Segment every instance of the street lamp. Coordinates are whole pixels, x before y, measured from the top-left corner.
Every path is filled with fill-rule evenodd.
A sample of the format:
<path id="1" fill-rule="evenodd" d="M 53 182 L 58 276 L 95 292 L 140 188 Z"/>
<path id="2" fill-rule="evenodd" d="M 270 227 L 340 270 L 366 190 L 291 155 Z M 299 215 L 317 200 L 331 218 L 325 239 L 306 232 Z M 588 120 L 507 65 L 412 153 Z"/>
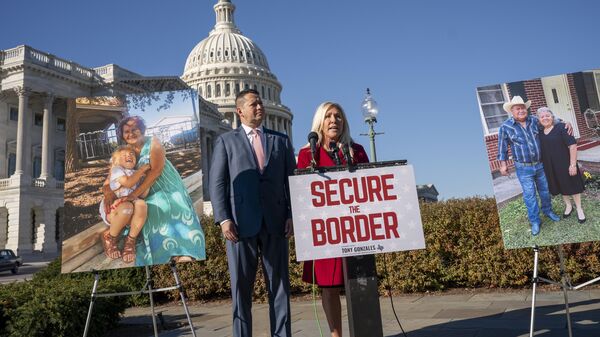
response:
<path id="1" fill-rule="evenodd" d="M 364 117 L 365 123 L 369 124 L 369 134 L 360 134 L 365 136 L 369 136 L 370 140 L 370 151 L 372 161 L 375 162 L 377 161 L 375 144 L 375 136 L 384 133 L 378 133 L 374 131 L 374 124 L 377 122 L 378 108 L 376 101 L 373 99 L 369 88 L 367 88 L 366 94 L 365 98 L 362 103 L 362 112 Z"/>

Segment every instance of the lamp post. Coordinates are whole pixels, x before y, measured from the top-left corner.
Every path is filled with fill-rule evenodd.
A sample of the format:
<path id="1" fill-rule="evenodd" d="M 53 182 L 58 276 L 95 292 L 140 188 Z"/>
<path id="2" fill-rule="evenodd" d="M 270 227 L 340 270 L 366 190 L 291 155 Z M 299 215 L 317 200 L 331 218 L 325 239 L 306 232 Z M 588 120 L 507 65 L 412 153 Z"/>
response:
<path id="1" fill-rule="evenodd" d="M 369 136 L 370 140 L 370 152 L 371 158 L 373 162 L 377 162 L 376 150 L 375 143 L 375 136 L 384 133 L 377 133 L 374 129 L 374 125 L 377 121 L 378 110 L 378 106 L 375 100 L 373 99 L 369 88 L 367 88 L 366 95 L 361 107 L 365 122 L 369 125 L 369 134 L 360 134 L 365 136 Z"/>
<path id="2" fill-rule="evenodd" d="M 344 258 L 344 275 L 346 294 L 346 298 L 350 337 L 360 337 L 364 336 L 375 337 L 383 337 L 383 332 L 378 290 L 378 280 L 374 255 L 362 255 Z M 374 131 L 373 125 L 376 121 L 376 117 L 378 112 L 377 105 L 371 96 L 369 89 L 367 89 L 367 94 L 362 105 L 363 114 L 365 118 L 365 122 L 369 124 L 369 134 L 364 134 L 370 137 L 371 156 L 372 162 L 376 162 L 375 141 L 375 137 L 378 133 Z"/>

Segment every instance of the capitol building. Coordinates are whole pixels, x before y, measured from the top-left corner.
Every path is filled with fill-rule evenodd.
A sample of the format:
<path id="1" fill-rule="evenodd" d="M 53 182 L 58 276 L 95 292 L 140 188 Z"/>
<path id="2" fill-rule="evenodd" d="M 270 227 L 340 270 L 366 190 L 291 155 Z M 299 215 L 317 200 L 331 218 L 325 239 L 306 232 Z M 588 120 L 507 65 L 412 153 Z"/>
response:
<path id="1" fill-rule="evenodd" d="M 234 129 L 239 126 L 235 106 L 235 96 L 242 90 L 251 88 L 258 91 L 265 105 L 266 116 L 263 126 L 287 134 L 291 139 L 292 119 L 292 114 L 286 106 L 282 105 L 280 95 L 283 88 L 274 74 L 270 70 L 266 56 L 252 40 L 242 34 L 235 24 L 234 17 L 235 5 L 228 0 L 219 0 L 214 7 L 216 15 L 216 23 L 209 36 L 197 44 L 190 53 L 187 59 L 182 77 L 183 81 L 196 90 L 206 100 L 217 105 L 219 111 Z"/>
<path id="2" fill-rule="evenodd" d="M 114 64 L 91 68 L 26 45 L 0 50 L 0 248 L 14 249 L 19 255 L 42 253 L 50 257 L 58 255 L 63 237 L 62 232 L 65 166 L 73 156 L 66 144 L 69 137 L 80 139 L 81 135 L 92 132 L 106 132 L 129 112 L 122 98 L 126 95 L 155 91 L 196 89 L 199 95 L 197 117 L 200 124 L 200 145 L 202 154 L 203 188 L 206 197 L 208 173 L 214 140 L 220 134 L 239 126 L 239 121 L 235 112 L 235 95 L 246 88 L 258 90 L 265 105 L 266 116 L 263 126 L 291 136 L 293 114 L 280 100 L 282 86 L 270 69 L 265 55 L 253 41 L 241 34 L 234 21 L 235 6 L 229 0 L 220 0 L 214 5 L 216 23 L 210 34 L 190 51 L 182 76 L 145 76 Z M 77 154 L 77 149 L 72 149 L 78 162 L 86 159 Z M 77 130 L 74 135 L 69 135 L 69 130 Z M 69 127 L 74 120 L 77 128 Z M 102 99 L 84 99 L 91 97 L 102 97 Z"/>

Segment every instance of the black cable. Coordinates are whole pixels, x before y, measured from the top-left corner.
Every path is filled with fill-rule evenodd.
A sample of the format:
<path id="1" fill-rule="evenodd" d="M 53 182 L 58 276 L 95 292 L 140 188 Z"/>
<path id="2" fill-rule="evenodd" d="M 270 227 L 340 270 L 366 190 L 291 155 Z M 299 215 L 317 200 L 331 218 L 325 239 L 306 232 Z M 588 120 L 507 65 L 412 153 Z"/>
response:
<path id="1" fill-rule="evenodd" d="M 391 285 L 388 271 L 387 266 L 387 254 L 383 254 L 384 269 L 387 286 L 388 294 L 390 301 L 393 313 L 398 324 L 401 330 L 404 337 L 408 337 L 402 326 L 395 310 L 391 290 Z"/>

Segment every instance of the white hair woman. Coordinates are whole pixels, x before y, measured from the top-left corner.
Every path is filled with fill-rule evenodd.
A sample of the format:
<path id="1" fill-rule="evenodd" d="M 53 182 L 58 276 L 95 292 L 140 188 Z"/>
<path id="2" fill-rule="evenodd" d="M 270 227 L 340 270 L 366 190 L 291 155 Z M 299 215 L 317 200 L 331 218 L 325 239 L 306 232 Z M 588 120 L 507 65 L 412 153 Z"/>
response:
<path id="1" fill-rule="evenodd" d="M 348 144 L 353 163 L 368 163 L 368 158 L 362 146 L 353 142 L 351 137 L 348 121 L 342 108 L 339 104 L 331 102 L 323 102 L 317 109 L 314 116 L 311 130 L 318 135 L 317 147 L 315 157 L 316 166 L 321 167 L 334 166 L 347 164 L 341 150 L 342 144 Z M 322 304 L 325 312 L 332 337 L 341 337 L 342 333 L 340 292 L 344 284 L 341 258 L 331 258 L 305 262 L 302 279 L 309 283 L 315 283 L 322 289 Z M 309 143 L 299 151 L 297 168 L 305 168 L 310 166 L 312 158 Z"/>
<path id="2" fill-rule="evenodd" d="M 577 147 L 575 138 L 569 135 L 565 129 L 563 123 L 558 123 L 554 124 L 555 117 L 551 110 L 546 107 L 542 107 L 537 110 L 537 115 L 540 123 L 544 128 L 540 134 L 541 156 L 551 195 L 561 194 L 565 205 L 565 210 L 563 214 L 563 218 L 567 218 L 571 215 L 573 208 L 570 199 L 572 198 L 575 204 L 579 223 L 584 223 L 586 219 L 581 203 L 581 194 L 584 189 L 583 180 L 577 164 Z"/>

